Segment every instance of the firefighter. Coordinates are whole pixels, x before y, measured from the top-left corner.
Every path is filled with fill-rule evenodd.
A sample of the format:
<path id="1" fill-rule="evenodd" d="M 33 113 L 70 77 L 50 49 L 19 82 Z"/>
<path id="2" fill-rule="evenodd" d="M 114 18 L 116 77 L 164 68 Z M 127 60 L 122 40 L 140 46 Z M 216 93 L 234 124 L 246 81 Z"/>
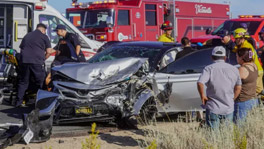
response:
<path id="1" fill-rule="evenodd" d="M 226 50 L 227 62 L 231 61 L 230 60 L 230 57 L 235 57 L 235 54 L 237 53 L 232 52 L 233 48 L 234 50 L 235 44 L 231 38 L 230 32 L 229 31 L 224 29 L 225 30 L 220 31 L 217 35 L 221 38 L 215 38 L 207 40 L 204 44 L 206 45 L 213 46 L 223 46 Z"/>
<path id="2" fill-rule="evenodd" d="M 52 50 L 49 38 L 46 34 L 46 29 L 47 27 L 43 24 L 41 23 L 37 25 L 37 29 L 36 30 L 25 35 L 20 45 L 21 52 L 20 63 L 20 70 L 22 70 L 19 74 L 17 102 L 15 106 L 19 107 L 22 105 L 25 92 L 28 88 L 31 77 L 33 77 L 36 91 L 41 88 L 42 88 L 43 82 L 45 78 L 45 69 L 44 65 L 45 61 Z"/>
<path id="3" fill-rule="evenodd" d="M 67 62 L 84 62 L 86 61 L 84 56 L 81 50 L 81 46 L 77 36 L 75 34 L 67 32 L 66 28 L 64 25 L 60 24 L 59 23 L 54 31 L 56 31 L 58 36 L 62 37 L 54 48 L 56 50 L 57 50 L 55 59 L 53 63 L 53 67 L 55 65 L 59 65 L 63 64 Z"/>
<path id="4" fill-rule="evenodd" d="M 239 28 L 234 31 L 235 45 L 236 43 L 236 45 L 233 50 L 233 52 L 237 52 L 238 49 L 243 48 L 248 48 L 252 50 L 254 63 L 255 63 L 258 69 L 258 73 L 257 84 L 256 93 L 259 94 L 263 94 L 263 83 L 262 79 L 263 75 L 263 69 L 258 58 L 257 52 L 256 51 L 250 43 L 246 40 L 247 38 L 248 33 L 247 32 L 244 28 Z"/>
<path id="5" fill-rule="evenodd" d="M 222 30 L 218 36 L 220 36 L 221 40 L 222 46 L 224 46 L 226 50 L 230 52 L 231 51 L 234 49 L 235 45 L 235 43 L 231 40 L 231 36 L 229 31 L 227 30 L 223 30 L 223 32 Z"/>
<path id="6" fill-rule="evenodd" d="M 62 37 L 54 48 L 55 50 L 52 51 L 52 53 L 56 52 L 55 60 L 53 62 L 51 66 L 53 67 L 54 66 L 61 65 L 68 62 L 85 62 L 86 60 L 83 53 L 82 54 L 80 42 L 75 34 L 67 32 L 66 28 L 64 25 L 60 24 L 58 24 L 55 30 L 58 36 Z M 49 73 L 46 78 L 45 83 L 48 86 L 51 80 L 51 73 Z"/>
<path id="7" fill-rule="evenodd" d="M 255 40 L 249 35 L 248 30 L 248 25 L 245 23 L 240 23 L 240 27 L 244 29 L 245 29 L 247 34 L 245 36 L 248 42 L 252 45 L 255 50 L 256 48 Z"/>
<path id="8" fill-rule="evenodd" d="M 174 38 L 171 36 L 173 28 L 172 23 L 170 21 L 166 21 L 162 24 L 161 29 L 165 31 L 164 32 L 158 39 L 158 41 L 163 42 L 174 42 Z"/>
<path id="9" fill-rule="evenodd" d="M 226 60 L 230 62 L 231 58 L 231 57 L 235 57 L 235 53 L 231 51 L 234 49 L 234 48 L 236 44 L 232 41 L 234 40 L 231 40 L 231 36 L 229 31 L 227 30 L 223 30 L 223 32 L 222 30 L 218 36 L 220 36 L 221 40 L 221 44 L 220 45 L 224 47 L 226 50 L 226 54 L 228 55 L 226 55 L 228 60 Z"/>
<path id="10" fill-rule="evenodd" d="M 220 38 L 215 38 L 207 40 L 204 44 L 206 45 L 215 46 L 221 46 L 225 47 L 225 48 L 227 51 L 228 54 L 230 50 L 231 52 L 234 49 L 235 45 L 235 43 L 231 40 L 231 36 L 229 31 L 227 30 L 224 30 L 220 31 L 217 35 L 221 38 L 219 39 Z"/>

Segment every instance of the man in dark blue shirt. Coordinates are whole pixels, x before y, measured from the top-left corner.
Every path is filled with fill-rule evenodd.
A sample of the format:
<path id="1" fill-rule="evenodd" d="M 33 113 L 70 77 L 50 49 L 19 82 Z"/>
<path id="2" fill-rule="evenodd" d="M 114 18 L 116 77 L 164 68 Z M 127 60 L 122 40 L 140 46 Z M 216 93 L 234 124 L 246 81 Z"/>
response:
<path id="1" fill-rule="evenodd" d="M 84 56 L 81 50 L 80 42 L 75 34 L 67 32 L 66 28 L 64 25 L 60 24 L 58 24 L 55 30 L 56 31 L 58 36 L 62 37 L 54 48 L 57 52 L 53 65 L 59 65 L 63 64 L 67 62 L 82 62 L 86 61 Z"/>
<path id="2" fill-rule="evenodd" d="M 22 105 L 25 92 L 28 88 L 30 79 L 32 77 L 34 78 L 34 82 L 36 86 L 36 90 L 42 88 L 43 83 L 45 76 L 45 66 L 44 68 L 45 59 L 50 55 L 51 51 L 52 51 L 50 42 L 48 37 L 46 34 L 46 26 L 41 23 L 37 25 L 37 29 L 36 30 L 25 35 L 20 45 L 21 52 L 20 67 L 20 75 L 18 85 L 18 99 L 16 104 L 16 108 Z"/>

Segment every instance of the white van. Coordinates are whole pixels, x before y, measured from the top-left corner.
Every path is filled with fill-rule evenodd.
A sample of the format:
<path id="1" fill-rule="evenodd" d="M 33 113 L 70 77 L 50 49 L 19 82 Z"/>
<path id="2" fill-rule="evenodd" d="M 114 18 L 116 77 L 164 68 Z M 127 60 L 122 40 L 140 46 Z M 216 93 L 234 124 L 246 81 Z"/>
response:
<path id="1" fill-rule="evenodd" d="M 87 60 L 94 55 L 96 50 L 103 44 L 93 40 L 91 40 L 86 37 L 73 25 L 63 16 L 55 9 L 48 4 L 47 0 L 1 0 L 0 3 L 0 48 L 13 48 L 20 52 L 19 46 L 24 36 L 29 32 L 35 30 L 38 23 L 43 23 L 47 25 L 47 34 L 50 39 L 53 48 L 56 45 L 59 39 L 57 36 L 56 32 L 52 31 L 56 28 L 57 24 L 64 24 L 69 32 L 76 33 L 79 37 L 81 44 L 82 50 Z M 47 67 L 49 67 L 55 56 L 51 56 L 46 62 Z"/>

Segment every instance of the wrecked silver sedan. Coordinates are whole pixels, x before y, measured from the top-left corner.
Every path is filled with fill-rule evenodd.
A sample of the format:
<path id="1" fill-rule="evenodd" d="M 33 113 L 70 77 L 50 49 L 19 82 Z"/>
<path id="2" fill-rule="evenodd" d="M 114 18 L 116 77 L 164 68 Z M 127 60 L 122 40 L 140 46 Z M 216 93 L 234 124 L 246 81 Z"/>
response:
<path id="1" fill-rule="evenodd" d="M 135 126 L 138 118 L 142 120 L 152 120 L 157 113 L 156 102 L 157 87 L 155 81 L 148 75 L 149 69 L 148 60 L 145 58 L 124 58 L 115 60 L 100 62 L 92 64 L 86 63 L 65 64 L 61 66 L 57 66 L 52 69 L 52 77 L 53 91 L 51 92 L 40 90 L 38 91 L 36 105 L 36 109 L 40 109 L 39 113 L 39 117 L 53 118 L 55 124 L 90 121 L 103 121 L 105 122 L 116 121 L 119 126 Z"/>
<path id="2" fill-rule="evenodd" d="M 162 114 L 166 113 L 170 114 L 189 111 L 202 110 L 200 97 L 197 88 L 197 81 L 204 67 L 213 63 L 211 56 L 212 51 L 213 47 L 206 46 L 200 47 L 193 47 L 195 51 L 186 55 L 182 57 L 178 58 L 177 57 L 178 52 L 182 50 L 182 45 L 175 43 L 149 42 L 143 42 L 135 41 L 133 42 L 122 42 L 109 44 L 104 47 L 102 52 L 98 53 L 87 61 L 90 63 L 95 63 L 105 61 L 117 59 L 134 56 L 132 57 L 148 58 L 150 66 L 150 72 L 153 74 L 158 85 L 159 92 L 158 98 L 161 103 L 162 104 L 158 104 L 158 112 Z M 227 61 L 229 63 L 233 65 L 237 65 L 235 53 L 231 52 Z"/>

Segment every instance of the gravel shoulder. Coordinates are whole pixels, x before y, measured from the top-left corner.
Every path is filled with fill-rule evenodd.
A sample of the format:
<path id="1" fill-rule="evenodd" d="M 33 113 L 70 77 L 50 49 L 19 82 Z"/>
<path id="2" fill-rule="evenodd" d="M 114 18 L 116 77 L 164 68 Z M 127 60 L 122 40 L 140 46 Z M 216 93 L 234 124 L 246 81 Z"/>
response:
<path id="1" fill-rule="evenodd" d="M 100 145 L 102 149 L 136 149 L 140 148 L 136 140 L 140 140 L 144 139 L 143 132 L 140 130 L 120 130 L 115 132 L 100 133 L 99 135 L 99 139 Z M 85 139 L 88 138 L 88 134 L 87 136 L 75 137 L 52 138 L 48 141 L 43 143 L 31 143 L 27 145 L 23 144 L 16 144 L 12 146 L 8 147 L 8 149 L 81 149 L 82 147 L 82 142 L 85 142 Z"/>

